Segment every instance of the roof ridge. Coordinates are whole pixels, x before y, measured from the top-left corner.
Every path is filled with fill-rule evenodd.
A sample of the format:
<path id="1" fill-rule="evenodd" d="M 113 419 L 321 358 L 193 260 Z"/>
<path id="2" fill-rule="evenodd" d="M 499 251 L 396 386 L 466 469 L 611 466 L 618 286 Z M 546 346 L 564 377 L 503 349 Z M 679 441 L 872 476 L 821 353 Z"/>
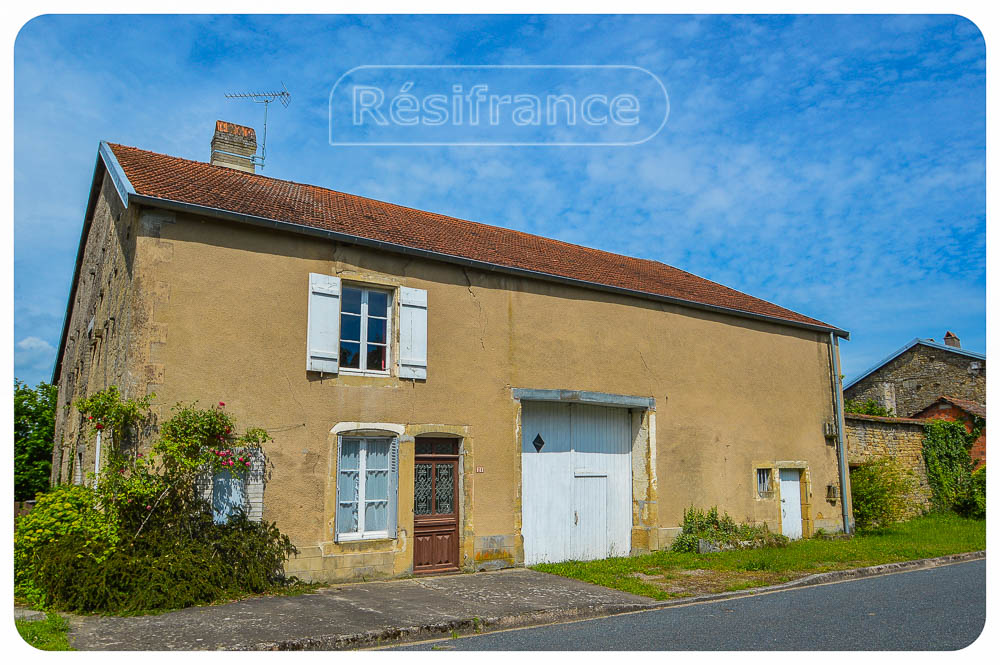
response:
<path id="1" fill-rule="evenodd" d="M 568 247 L 579 248 L 615 257 L 655 263 L 704 279 L 698 275 L 661 262 L 657 260 L 613 252 L 595 247 L 566 241 L 560 239 L 479 221 L 462 218 L 438 212 L 426 210 L 393 202 L 313 184 L 268 176 L 262 174 L 239 171 L 228 167 L 175 156 L 126 145 L 107 142 L 111 148 L 124 148 L 204 167 L 223 169 L 238 177 L 250 177 L 309 188 L 356 198 L 401 209 L 439 217 L 453 221 L 480 226 L 490 229 L 500 229 L 527 237 L 561 244 Z"/>

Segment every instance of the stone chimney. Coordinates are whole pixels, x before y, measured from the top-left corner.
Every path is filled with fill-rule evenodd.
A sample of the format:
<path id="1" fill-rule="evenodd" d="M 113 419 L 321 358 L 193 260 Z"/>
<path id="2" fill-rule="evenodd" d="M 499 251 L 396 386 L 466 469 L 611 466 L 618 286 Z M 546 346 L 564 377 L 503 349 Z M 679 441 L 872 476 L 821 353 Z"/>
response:
<path id="1" fill-rule="evenodd" d="M 250 173 L 255 173 L 255 167 L 252 157 L 256 154 L 257 146 L 254 128 L 239 125 L 219 120 L 216 124 L 215 132 L 211 142 L 211 154 L 210 163 L 214 165 L 223 166 Z"/>
<path id="2" fill-rule="evenodd" d="M 947 331 L 944 337 L 944 343 L 950 347 L 961 348 L 960 339 L 950 331 Z"/>

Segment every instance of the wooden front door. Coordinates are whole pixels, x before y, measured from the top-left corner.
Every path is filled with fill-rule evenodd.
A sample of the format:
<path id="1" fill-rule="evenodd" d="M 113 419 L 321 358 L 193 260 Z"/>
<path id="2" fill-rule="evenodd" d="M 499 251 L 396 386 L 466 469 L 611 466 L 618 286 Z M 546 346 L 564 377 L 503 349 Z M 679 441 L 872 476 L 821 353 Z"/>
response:
<path id="1" fill-rule="evenodd" d="M 417 438 L 415 443 L 414 496 L 414 573 L 425 573 L 454 571 L 459 569 L 458 508 L 458 439 L 447 439 Z"/>

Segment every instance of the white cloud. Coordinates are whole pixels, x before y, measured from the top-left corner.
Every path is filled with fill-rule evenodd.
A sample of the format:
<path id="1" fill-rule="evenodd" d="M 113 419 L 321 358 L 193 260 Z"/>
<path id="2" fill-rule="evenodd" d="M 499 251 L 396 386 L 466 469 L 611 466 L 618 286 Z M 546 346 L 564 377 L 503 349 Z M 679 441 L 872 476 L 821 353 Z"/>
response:
<path id="1" fill-rule="evenodd" d="M 49 381 L 55 358 L 55 348 L 48 342 L 38 337 L 28 336 L 15 343 L 14 358 L 14 364 L 15 376 L 31 385 L 36 384 L 39 380 Z"/>

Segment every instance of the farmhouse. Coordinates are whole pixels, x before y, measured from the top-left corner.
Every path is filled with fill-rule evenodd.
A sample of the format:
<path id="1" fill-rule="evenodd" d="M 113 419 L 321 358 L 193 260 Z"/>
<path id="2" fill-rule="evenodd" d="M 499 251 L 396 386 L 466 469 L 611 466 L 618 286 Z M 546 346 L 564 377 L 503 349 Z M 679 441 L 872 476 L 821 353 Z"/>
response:
<path id="1" fill-rule="evenodd" d="M 755 520 L 794 538 L 849 525 L 839 394 L 838 328 L 669 266 L 256 174 L 251 158 L 257 146 L 252 129 L 218 122 L 209 164 L 108 143 L 100 143 L 55 374 L 60 391 L 52 479 L 77 483 L 98 463 L 71 402 L 114 384 L 130 397 L 155 392 L 160 417 L 178 402 L 224 403 L 241 423 L 267 428 L 274 438 L 267 450 L 270 473 L 235 494 L 254 516 L 277 523 L 301 551 L 286 570 L 307 579 L 328 580 L 487 568 L 638 553 L 670 546 L 687 508 L 717 506 L 739 520 Z"/>
<path id="2" fill-rule="evenodd" d="M 943 344 L 931 339 L 914 339 L 864 372 L 844 384 L 844 398 L 848 400 L 874 400 L 900 417 L 927 417 L 917 414 L 928 408 L 943 395 L 973 402 L 985 409 L 986 395 L 986 355 L 962 348 L 958 336 L 949 331 L 945 335 Z"/>

